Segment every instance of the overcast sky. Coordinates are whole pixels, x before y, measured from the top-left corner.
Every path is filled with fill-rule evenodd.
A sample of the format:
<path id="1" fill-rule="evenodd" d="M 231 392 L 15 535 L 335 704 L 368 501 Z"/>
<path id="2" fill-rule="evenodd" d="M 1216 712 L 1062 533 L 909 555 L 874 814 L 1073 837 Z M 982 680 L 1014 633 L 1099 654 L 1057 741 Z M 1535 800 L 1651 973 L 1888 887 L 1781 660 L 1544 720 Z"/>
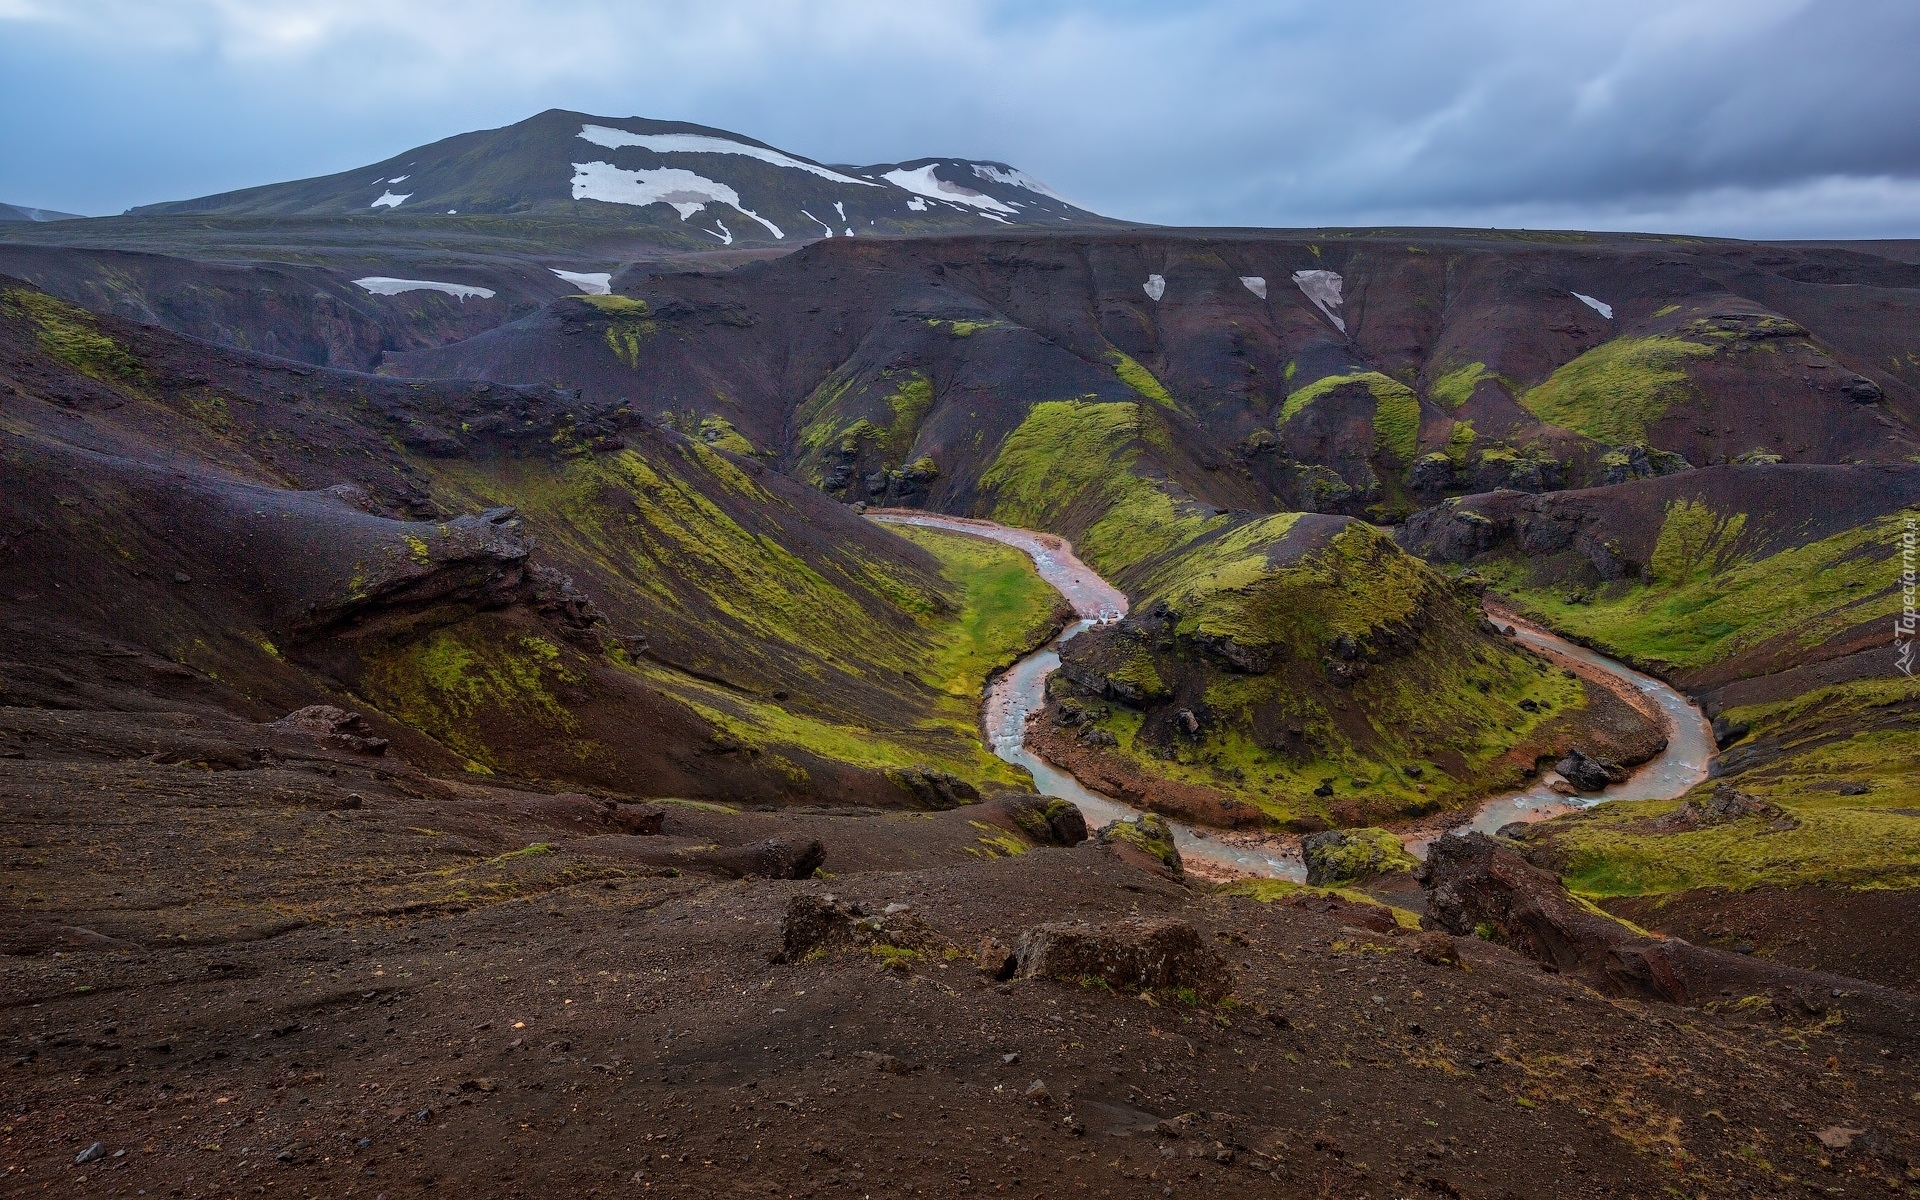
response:
<path id="1" fill-rule="evenodd" d="M 820 161 L 866 163 L 941 154 L 1004 160 L 1032 172 L 1083 205 L 1117 217 L 1171 224 L 1298 226 L 1403 224 L 1648 230 L 1765 237 L 1920 237 L 1920 4 L 1910 0 L 1317 0 L 1184 0 L 812 0 L 0 0 L 0 201 L 105 215 L 129 206 L 344 170 L 456 132 L 507 124 L 549 107 L 692 121 L 738 131 Z"/>

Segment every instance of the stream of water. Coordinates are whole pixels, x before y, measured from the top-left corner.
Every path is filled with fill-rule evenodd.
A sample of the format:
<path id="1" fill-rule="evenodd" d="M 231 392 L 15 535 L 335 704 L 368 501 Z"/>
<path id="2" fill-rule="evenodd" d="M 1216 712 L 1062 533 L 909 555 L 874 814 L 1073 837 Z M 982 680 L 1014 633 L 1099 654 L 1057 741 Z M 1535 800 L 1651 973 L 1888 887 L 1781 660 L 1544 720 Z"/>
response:
<path id="1" fill-rule="evenodd" d="M 1026 745 L 1027 719 L 1044 704 L 1047 677 L 1060 666 L 1059 646 L 1088 629 L 1123 618 L 1128 610 L 1126 596 L 1074 556 L 1071 544 L 1055 536 L 979 520 L 916 512 L 869 512 L 874 521 L 921 526 L 986 538 L 1020 549 L 1031 557 L 1040 576 L 1064 595 L 1079 616 L 1048 645 L 1028 655 L 989 682 L 983 707 L 984 730 L 997 757 L 1029 770 L 1039 793 L 1066 799 L 1081 807 L 1092 829 L 1141 811 L 1083 786 L 1078 779 L 1032 752 Z M 1626 683 L 1650 702 L 1667 726 L 1668 746 L 1623 782 L 1598 795 L 1568 797 L 1555 792 L 1544 779 L 1526 789 L 1483 800 L 1469 823 L 1460 827 L 1491 833 L 1510 823 L 1538 821 L 1613 799 L 1675 798 L 1706 778 L 1714 747 L 1709 722 L 1687 698 L 1668 685 L 1523 621 L 1501 618 L 1515 627 L 1515 639 L 1543 654 L 1606 673 Z M 1170 821 L 1183 858 L 1233 873 L 1305 881 L 1305 866 L 1293 844 L 1232 840 Z M 1409 849 L 1422 857 L 1434 834 L 1406 837 Z"/>

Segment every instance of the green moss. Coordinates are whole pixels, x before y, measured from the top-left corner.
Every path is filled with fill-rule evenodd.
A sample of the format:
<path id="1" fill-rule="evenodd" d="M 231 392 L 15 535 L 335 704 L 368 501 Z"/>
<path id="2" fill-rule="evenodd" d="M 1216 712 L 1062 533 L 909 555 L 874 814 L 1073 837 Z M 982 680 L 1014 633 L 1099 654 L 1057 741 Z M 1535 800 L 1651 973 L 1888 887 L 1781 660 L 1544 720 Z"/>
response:
<path id="1" fill-rule="evenodd" d="M 650 307 L 644 300 L 615 294 L 607 295 L 587 295 L 576 297 L 578 301 L 587 305 L 606 315 L 633 318 L 643 318 L 650 315 Z"/>
<path id="2" fill-rule="evenodd" d="M 1103 842 L 1125 844 L 1152 857 L 1171 870 L 1180 871 L 1182 864 L 1171 827 L 1163 816 L 1149 812 L 1134 818 L 1119 820 L 1101 830 L 1100 837 Z"/>
<path id="3" fill-rule="evenodd" d="M 1011 663 L 1046 640 L 1054 628 L 1059 593 L 1038 576 L 1025 553 L 990 540 L 916 526 L 889 525 L 890 530 L 932 552 L 962 598 L 956 618 L 943 624 L 928 674 L 947 694 L 970 705 L 977 703 L 989 672 Z"/>
<path id="4" fill-rule="evenodd" d="M 1178 404 L 1167 390 L 1151 372 L 1136 360 L 1116 348 L 1109 351 L 1109 360 L 1120 379 L 1138 395 L 1168 409 L 1178 409 Z"/>
<path id="5" fill-rule="evenodd" d="M 1417 451 L 1420 417 L 1419 399 L 1410 387 L 1380 372 L 1355 370 L 1345 374 L 1322 377 L 1289 394 L 1283 404 L 1277 424 L 1284 426 L 1314 403 L 1337 390 L 1350 386 L 1364 386 L 1374 401 L 1373 424 L 1377 449 L 1402 464 L 1411 463 Z"/>
<path id="6" fill-rule="evenodd" d="M 1418 866 L 1418 860 L 1408 853 L 1397 836 L 1384 828 L 1370 827 L 1339 831 L 1338 833 L 1309 839 L 1306 850 L 1306 860 L 1309 871 L 1326 883 L 1343 883 L 1382 873 L 1411 871 Z"/>
<path id="7" fill-rule="evenodd" d="M 369 657 L 364 685 L 371 700 L 384 712 L 417 727 L 468 758 L 489 768 L 501 765 L 495 750 L 488 744 L 484 730 L 489 725 L 549 730 L 556 738 L 571 743 L 578 726 L 569 710 L 553 693 L 554 684 L 575 682 L 575 676 L 558 659 L 557 648 L 537 638 L 499 638 L 478 618 L 414 641 L 390 646 Z"/>
<path id="8" fill-rule="evenodd" d="M 1456 421 L 1449 433 L 1445 455 L 1456 468 L 1464 468 L 1469 460 L 1476 437 L 1476 433 L 1472 421 Z"/>
<path id="9" fill-rule="evenodd" d="M 752 455 L 756 453 L 756 447 L 734 427 L 730 421 L 716 414 L 709 414 L 700 420 L 696 434 L 705 444 L 737 454 Z"/>
<path id="10" fill-rule="evenodd" d="M 1447 372 L 1434 381 L 1430 390 L 1433 397 L 1452 409 L 1457 409 L 1470 399 L 1478 384 L 1486 374 L 1485 363 L 1475 361 Z"/>
<path id="11" fill-rule="evenodd" d="M 96 318 L 86 310 L 36 291 L 12 288 L 0 294 L 0 307 L 10 316 L 26 319 L 34 325 L 37 340 L 44 351 L 92 378 L 108 384 L 135 385 L 145 382 L 145 372 L 137 358 L 99 328 Z"/>
<path id="12" fill-rule="evenodd" d="M 1077 532 L 1076 549 L 1085 560 L 1111 579 L 1134 565 L 1164 554 L 1225 523 L 1226 518 L 1200 514 L 1198 507 L 1175 498 L 1163 484 L 1140 473 L 1150 442 L 1163 434 L 1151 412 L 1137 404 L 1060 401 L 1035 404 L 1022 424 L 1004 440 L 992 465 L 981 476 L 981 487 L 990 497 L 994 519 L 1023 527 Z"/>
<path id="13" fill-rule="evenodd" d="M 953 337 L 967 337 L 981 330 L 999 327 L 1000 323 L 996 321 L 944 320 L 929 318 L 926 323 L 933 328 L 945 328 Z"/>
<path id="14" fill-rule="evenodd" d="M 1519 403 L 1542 419 L 1606 443 L 1621 444 L 1647 441 L 1647 426 L 1688 395 L 1689 380 L 1684 365 L 1691 359 L 1712 356 L 1714 347 L 1672 337 L 1620 337 L 1593 348 L 1554 372 L 1545 382 L 1521 395 Z"/>
<path id="15" fill-rule="evenodd" d="M 970 820 L 969 825 L 982 834 L 976 840 L 981 850 L 968 849 L 970 853 L 989 858 L 1014 857 L 1028 852 L 1031 848 L 1025 841 L 1001 828 L 983 822 Z"/>
<path id="16" fill-rule="evenodd" d="M 1741 514 L 1716 514 L 1700 501 L 1680 501 L 1669 507 L 1652 563 L 1653 582 L 1633 584 L 1569 602 L 1565 588 L 1536 582 L 1522 563 L 1490 563 L 1481 568 L 1522 607 L 1558 628 L 1571 630 L 1611 654 L 1662 670 L 1685 671 L 1711 666 L 1777 637 L 1813 646 L 1866 622 L 1892 618 L 1900 606 L 1898 575 L 1891 560 L 1907 515 L 1893 514 L 1808 544 L 1769 554 L 1739 549 L 1746 528 Z"/>

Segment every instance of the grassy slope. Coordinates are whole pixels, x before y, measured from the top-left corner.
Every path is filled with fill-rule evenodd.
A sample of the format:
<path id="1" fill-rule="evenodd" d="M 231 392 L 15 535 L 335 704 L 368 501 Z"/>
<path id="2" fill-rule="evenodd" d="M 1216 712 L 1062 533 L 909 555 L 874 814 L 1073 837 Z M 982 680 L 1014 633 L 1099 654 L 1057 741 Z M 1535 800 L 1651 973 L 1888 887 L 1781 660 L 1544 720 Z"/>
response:
<path id="1" fill-rule="evenodd" d="M 899 525 L 887 527 L 929 551 L 940 561 L 945 578 L 955 586 L 961 597 L 959 613 L 933 648 L 930 673 L 947 695 L 957 698 L 971 710 L 977 708 L 989 673 L 1015 660 L 1052 635 L 1064 604 L 1057 591 L 1040 579 L 1026 553 L 992 541 L 923 527 Z"/>
<path id="2" fill-rule="evenodd" d="M 1688 377 L 1683 366 L 1690 359 L 1713 355 L 1715 347 L 1673 337 L 1623 337 L 1610 340 L 1577 357 L 1520 397 L 1522 405 L 1544 420 L 1611 445 L 1646 441 L 1646 426 L 1687 394 Z"/>
<path id="3" fill-rule="evenodd" d="M 1675 501 L 1666 510 L 1648 582 L 1624 582 L 1570 602 L 1567 592 L 1536 583 L 1522 561 L 1485 569 L 1516 602 L 1556 627 L 1573 632 L 1616 655 L 1661 671 L 1682 674 L 1718 664 L 1778 637 L 1811 647 L 1863 621 L 1892 617 L 1899 609 L 1898 578 L 1892 560 L 1904 514 L 1894 514 L 1806 545 L 1752 558 L 1742 551 L 1746 521 L 1743 513 L 1717 513 L 1698 501 Z"/>
<path id="4" fill-rule="evenodd" d="M 1726 717 L 1751 725 L 1747 744 L 1778 745 L 1751 768 L 1735 757 L 1734 785 L 1783 807 L 1800 822 L 1798 829 L 1771 832 L 1757 817 L 1688 833 L 1658 834 L 1634 829 L 1632 823 L 1676 808 L 1675 801 L 1611 805 L 1543 830 L 1566 862 L 1570 885 L 1594 895 L 1624 895 L 1716 887 L 1826 883 L 1856 886 L 1920 886 L 1920 820 L 1890 810 L 1920 808 L 1920 683 L 1892 673 L 1892 649 L 1886 650 L 1888 677 L 1838 684 L 1776 702 L 1728 710 Z M 1670 504 L 1652 562 L 1652 581 L 1615 585 L 1582 604 L 1532 582 L 1522 563 L 1491 568 L 1506 592 L 1525 610 L 1616 655 L 1681 677 L 1780 646 L 1812 648 L 1863 622 L 1892 619 L 1901 604 L 1894 551 L 1905 514 L 1894 514 L 1818 541 L 1768 554 L 1743 554 L 1744 516 L 1715 513 L 1696 501 Z M 1839 782 L 1867 783 L 1871 791 L 1849 798 L 1821 788 Z"/>
<path id="5" fill-rule="evenodd" d="M 753 508 L 778 512 L 785 504 L 724 457 L 698 443 L 679 443 L 677 463 L 651 460 L 630 450 L 563 461 L 443 465 L 440 481 L 478 504 L 517 505 L 546 550 L 601 595 L 628 596 L 630 620 L 666 646 L 660 657 L 696 672 L 762 687 L 723 686 L 645 656 L 622 664 L 697 712 L 734 742 L 778 757 L 784 747 L 866 767 L 931 766 L 979 783 L 1014 784 L 1018 778 L 980 743 L 975 712 L 987 670 L 1016 658 L 1043 638 L 1055 595 L 1018 551 L 965 539 L 914 539 L 936 554 L 950 591 L 929 593 L 881 559 L 834 547 L 832 578 L 762 532 L 747 528 L 715 499 L 730 491 Z M 401 693 L 443 691 L 423 647 L 387 673 Z M 494 664 L 490 678 L 537 678 L 537 664 Z M 908 623 L 878 619 L 876 604 L 909 616 Z"/>

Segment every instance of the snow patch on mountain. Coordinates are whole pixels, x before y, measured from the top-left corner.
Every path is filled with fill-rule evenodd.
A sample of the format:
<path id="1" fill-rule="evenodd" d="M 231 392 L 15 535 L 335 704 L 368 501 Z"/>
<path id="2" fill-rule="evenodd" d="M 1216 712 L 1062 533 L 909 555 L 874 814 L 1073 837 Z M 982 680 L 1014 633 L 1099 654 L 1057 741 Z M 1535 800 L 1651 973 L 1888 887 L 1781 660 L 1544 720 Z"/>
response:
<path id="1" fill-rule="evenodd" d="M 1266 280 L 1259 276 L 1241 276 L 1240 281 L 1246 289 L 1262 300 L 1268 299 L 1268 292 Z"/>
<path id="2" fill-rule="evenodd" d="M 1342 306 L 1342 278 L 1338 273 L 1328 270 L 1317 269 L 1297 271 L 1291 277 L 1302 292 L 1344 335 L 1347 331 L 1344 319 L 1334 313 L 1331 309 Z"/>
<path id="3" fill-rule="evenodd" d="M 387 190 L 368 207 L 375 208 L 385 207 L 392 208 L 397 208 L 405 201 L 410 198 L 411 193 L 397 195 Z"/>
<path id="4" fill-rule="evenodd" d="M 1016 210 L 990 196 L 938 178 L 935 173 L 935 164 L 928 164 L 914 170 L 896 169 L 885 173 L 883 177 L 898 186 L 917 195 L 953 204 L 962 204 L 1001 214 L 1014 214 Z"/>
<path id="5" fill-rule="evenodd" d="M 1605 319 L 1611 320 L 1613 316 L 1612 306 L 1593 297 L 1573 291 L 1572 295 L 1601 315 Z"/>
<path id="6" fill-rule="evenodd" d="M 610 295 L 611 272 L 574 272 L 549 267 L 550 271 L 564 281 L 573 285 L 585 294 L 596 295 Z"/>
<path id="7" fill-rule="evenodd" d="M 917 212 L 926 211 L 929 207 L 923 198 L 915 196 L 908 200 L 908 210 Z"/>
<path id="8" fill-rule="evenodd" d="M 577 136 L 592 143 L 611 149 L 634 145 L 661 154 L 690 153 L 739 155 L 784 168 L 801 170 L 834 182 L 871 187 L 880 185 L 840 173 L 766 147 L 761 147 L 714 136 L 682 133 L 658 134 L 640 134 L 600 125 L 586 124 Z"/>
<path id="9" fill-rule="evenodd" d="M 834 232 L 829 224 L 812 214 L 809 210 L 801 209 L 801 214 L 821 225 L 824 231 L 824 236 L 828 238 L 835 236 Z"/>
<path id="10" fill-rule="evenodd" d="M 763 226 L 777 239 L 784 239 L 784 234 L 778 226 L 744 206 L 737 192 L 727 185 L 679 168 L 625 170 L 604 162 L 573 163 L 572 195 L 575 200 L 588 199 L 638 206 L 664 202 L 673 207 L 684 221 L 711 203 L 725 203 Z"/>
<path id="11" fill-rule="evenodd" d="M 973 170 L 977 177 L 1002 184 L 1021 188 L 1066 204 L 1072 204 L 1066 198 L 1036 178 L 1019 169 L 996 166 L 992 164 L 973 164 Z"/>
<path id="12" fill-rule="evenodd" d="M 351 281 L 373 295 L 392 296 L 407 292 L 422 290 L 435 291 L 454 296 L 463 301 L 468 297 L 491 298 L 496 294 L 493 290 L 483 287 L 428 280 L 420 280 L 377 276 L 358 279 Z"/>
<path id="13" fill-rule="evenodd" d="M 1166 289 L 1166 281 L 1163 275 L 1157 274 L 1150 274 L 1147 280 L 1143 285 L 1143 289 L 1150 299 L 1156 302 L 1161 301 Z"/>
<path id="14" fill-rule="evenodd" d="M 717 232 L 713 230 L 702 230 L 720 239 L 722 245 L 732 245 L 734 238 L 730 231 L 723 221 L 716 219 Z"/>

